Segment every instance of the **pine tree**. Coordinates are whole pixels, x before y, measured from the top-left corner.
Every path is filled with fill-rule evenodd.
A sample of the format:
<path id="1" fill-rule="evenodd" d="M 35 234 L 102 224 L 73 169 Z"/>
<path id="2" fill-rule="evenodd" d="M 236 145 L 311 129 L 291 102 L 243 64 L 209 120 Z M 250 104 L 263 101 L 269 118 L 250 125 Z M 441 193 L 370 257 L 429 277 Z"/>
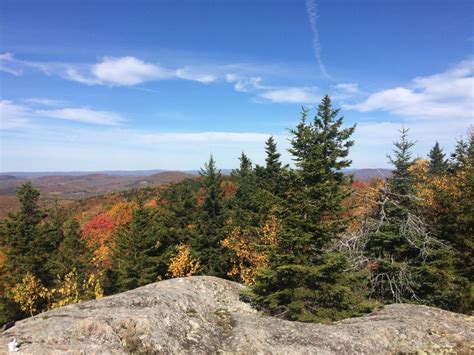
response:
<path id="1" fill-rule="evenodd" d="M 454 152 L 451 154 L 450 169 L 451 172 L 455 172 L 461 170 L 469 164 L 469 151 L 470 147 L 468 143 L 461 138 L 457 141 Z"/>
<path id="2" fill-rule="evenodd" d="M 389 179 L 389 184 L 392 190 L 392 192 L 401 195 L 413 194 L 414 185 L 412 176 L 409 169 L 413 165 L 414 161 L 411 151 L 416 142 L 408 140 L 408 129 L 403 128 L 400 132 L 400 140 L 393 143 L 395 147 L 393 153 L 393 157 L 388 155 L 389 162 L 394 166 L 393 176 Z"/>
<path id="3" fill-rule="evenodd" d="M 156 230 L 158 226 L 154 225 L 151 210 L 143 206 L 143 201 L 139 200 L 137 208 L 133 211 L 130 223 L 118 231 L 116 238 L 116 248 L 113 254 L 113 276 L 116 290 L 120 292 L 148 284 L 156 281 L 158 274 L 157 268 L 158 260 L 157 250 L 158 234 Z"/>
<path id="4" fill-rule="evenodd" d="M 275 196 L 272 197 L 282 197 L 287 185 L 284 180 L 284 176 L 283 175 L 288 166 L 284 166 L 280 160 L 281 154 L 277 150 L 277 146 L 273 136 L 270 136 L 265 143 L 265 150 L 266 156 L 265 161 L 266 163 L 264 167 L 257 167 L 257 176 L 261 182 L 262 187 Z M 270 195 L 266 198 L 273 200 Z M 275 203 L 276 201 L 271 202 Z"/>
<path id="5" fill-rule="evenodd" d="M 221 277 L 225 277 L 229 265 L 229 255 L 223 252 L 220 248 L 220 244 L 224 237 L 225 232 L 224 230 L 226 219 L 226 213 L 222 196 L 221 184 L 222 182 L 222 175 L 216 168 L 214 159 L 211 155 L 209 160 L 201 170 L 200 174 L 205 192 L 205 197 L 200 209 L 198 237 L 193 241 L 192 246 L 196 250 L 201 263 L 203 274 Z"/>
<path id="6" fill-rule="evenodd" d="M 430 173 L 434 175 L 441 175 L 445 173 L 448 169 L 449 166 L 442 149 L 437 141 L 431 150 L 429 154 L 430 162 Z"/>
<path id="7" fill-rule="evenodd" d="M 60 243 L 58 248 L 56 257 L 53 259 L 52 263 L 55 274 L 63 278 L 73 270 L 76 270 L 78 276 L 82 278 L 86 277 L 91 268 L 92 256 L 92 252 L 88 249 L 85 241 L 81 237 L 80 224 L 74 219 L 73 219 L 66 222 L 63 227 L 64 238 Z"/>
<path id="8" fill-rule="evenodd" d="M 23 315 L 17 305 L 9 296 L 8 291 L 21 282 L 23 277 L 28 273 L 37 278 L 45 278 L 48 276 L 47 272 L 42 231 L 40 225 L 45 215 L 39 206 L 38 201 L 40 196 L 40 192 L 32 186 L 31 182 L 27 181 L 16 189 L 16 194 L 20 204 L 20 212 L 9 215 L 7 220 L 2 223 L 1 234 L 0 238 L 6 261 L 2 269 L 2 274 L 0 280 L 0 287 L 2 294 L 0 297 L 0 318 L 2 321 L 19 319 Z"/>
<path id="9" fill-rule="evenodd" d="M 279 159 L 280 159 L 281 155 L 277 150 L 277 146 L 273 136 L 270 136 L 265 143 L 265 147 L 266 157 L 265 161 L 266 163 L 265 169 L 269 179 L 275 178 L 280 172 L 282 168 L 282 164 Z"/>
<path id="10" fill-rule="evenodd" d="M 40 223 L 44 217 L 44 213 L 40 209 L 38 203 L 40 192 L 31 185 L 29 181 L 22 184 L 16 191 L 18 199 L 20 203 L 20 212 L 10 215 L 5 224 L 4 233 L 6 234 L 2 237 L 6 242 L 7 275 L 8 283 L 13 284 L 20 282 L 22 277 L 29 272 L 38 277 L 43 276 L 44 272 L 44 256 L 41 249 L 42 239 Z"/>
<path id="11" fill-rule="evenodd" d="M 419 250 L 410 241 L 411 236 L 405 233 L 410 216 L 417 217 L 414 178 L 410 171 L 415 161 L 412 157 L 411 149 L 416 143 L 408 139 L 408 129 L 403 128 L 400 132 L 400 140 L 394 143 L 393 156 L 388 156 L 389 162 L 394 166 L 393 175 L 387 181 L 379 200 L 374 216 L 379 226 L 368 238 L 366 245 L 366 253 L 371 262 L 371 274 L 372 286 L 375 296 L 385 300 L 398 302 L 413 300 L 416 296 L 414 289 L 416 285 L 415 280 L 414 259 L 418 260 Z M 422 226 L 418 226 L 423 230 Z"/>
<path id="12" fill-rule="evenodd" d="M 282 217 L 281 230 L 270 256 L 270 266 L 258 273 L 250 296 L 254 303 L 270 312 L 292 320 L 307 321 L 319 321 L 334 320 L 357 314 L 361 309 L 356 298 L 358 283 L 355 276 L 350 272 L 346 271 L 347 259 L 342 253 L 328 251 L 338 235 L 346 226 L 345 219 L 341 218 L 342 209 L 340 201 L 348 195 L 347 181 L 341 170 L 352 163 L 346 158 L 353 143 L 350 138 L 356 127 L 342 128 L 343 118 L 338 116 L 339 110 L 332 108 L 330 97 L 324 96 L 313 122 L 307 123 L 308 110 L 303 110 L 302 119 L 296 129 L 291 131 L 293 136 L 290 151 L 298 169 L 291 172 L 291 181 Z"/>
<path id="13" fill-rule="evenodd" d="M 242 152 L 242 153 L 239 159 L 240 163 L 239 169 L 233 170 L 232 175 L 237 185 L 236 193 L 232 202 L 232 223 L 242 228 L 251 227 L 251 226 L 256 227 L 259 222 L 259 212 L 260 202 L 258 199 L 258 191 L 256 176 L 251 160 Z"/>

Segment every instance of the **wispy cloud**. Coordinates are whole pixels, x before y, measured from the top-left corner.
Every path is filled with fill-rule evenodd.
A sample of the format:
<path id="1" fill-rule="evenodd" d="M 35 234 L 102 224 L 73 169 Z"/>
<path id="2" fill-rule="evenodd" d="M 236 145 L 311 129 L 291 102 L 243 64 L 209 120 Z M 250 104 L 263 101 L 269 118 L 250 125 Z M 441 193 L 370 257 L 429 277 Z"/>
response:
<path id="1" fill-rule="evenodd" d="M 448 120 L 444 123 L 461 120 L 465 123 L 474 123 L 474 59 L 471 58 L 460 63 L 443 73 L 413 79 L 411 83 L 405 87 L 397 87 L 376 92 L 370 95 L 363 101 L 354 105 L 347 105 L 346 108 L 363 112 L 378 111 L 384 111 L 410 119 L 425 119 Z"/>
<path id="2" fill-rule="evenodd" d="M 46 98 L 26 98 L 28 99 L 24 99 L 23 101 L 29 104 L 33 104 L 43 106 L 53 106 L 53 107 L 57 106 L 61 106 L 66 104 L 66 102 L 61 100 L 50 99 Z"/>
<path id="3" fill-rule="evenodd" d="M 41 119 L 48 118 L 79 122 L 81 123 L 98 125 L 115 126 L 123 125 L 126 121 L 124 117 L 117 113 L 106 111 L 95 110 L 88 108 L 73 108 L 51 109 L 38 109 L 35 102 L 20 104 L 7 100 L 0 100 L 0 113 L 1 123 L 0 128 L 3 130 L 16 130 L 24 128 L 36 127 L 41 126 Z M 47 102 L 50 106 L 58 100 L 51 100 L 51 102 Z M 36 101 L 44 101 L 46 99 L 33 100 Z"/>
<path id="4" fill-rule="evenodd" d="M 306 0 L 306 9 L 310 24 L 311 29 L 313 36 L 313 51 L 317 62 L 321 72 L 326 79 L 332 79 L 328 73 L 322 60 L 322 52 L 321 48 L 319 32 L 318 27 L 318 21 L 319 15 L 317 5 L 315 0 Z"/>
<path id="5" fill-rule="evenodd" d="M 217 76 L 208 72 L 203 72 L 196 68 L 188 66 L 181 68 L 167 68 L 157 63 L 147 62 L 138 58 L 130 56 L 120 57 L 104 57 L 100 62 L 93 64 L 77 64 L 57 62 L 41 62 L 21 60 L 16 59 L 11 53 L 0 54 L 0 62 L 2 70 L 7 71 L 12 74 L 19 75 L 20 72 L 4 65 L 6 63 L 20 67 L 33 68 L 41 71 L 47 75 L 56 75 L 68 80 L 77 82 L 88 85 L 127 86 L 132 86 L 151 81 L 178 79 L 194 81 L 206 84 L 217 80 Z"/>
<path id="6" fill-rule="evenodd" d="M 360 91 L 357 83 L 340 83 L 335 85 L 336 88 L 344 93 L 351 95 L 354 95 L 360 93 Z"/>
<path id="7" fill-rule="evenodd" d="M 14 57 L 12 53 L 0 53 L 0 71 L 6 72 L 13 75 L 18 76 L 22 75 L 23 71 L 20 69 L 14 67 L 15 65 L 15 61 Z"/>
<path id="8" fill-rule="evenodd" d="M 93 110 L 86 108 L 63 108 L 65 109 L 49 110 L 39 110 L 35 112 L 37 115 L 45 117 L 79 122 L 91 124 L 104 125 L 111 125 L 113 126 L 122 124 L 126 121 L 122 116 L 116 113 L 107 111 L 99 111 Z"/>
<path id="9" fill-rule="evenodd" d="M 226 76 L 226 81 L 234 85 L 234 90 L 240 92 L 246 92 L 264 89 L 266 89 L 270 87 L 262 85 L 263 79 L 262 77 L 258 76 L 244 77 L 238 74 L 232 73 L 227 73 Z"/>
<path id="10" fill-rule="evenodd" d="M 320 99 L 321 95 L 318 88 L 312 87 L 292 87 L 286 88 L 274 89 L 263 92 L 260 96 L 261 97 L 275 103 L 292 103 L 311 104 L 316 102 Z"/>
<path id="11" fill-rule="evenodd" d="M 5 100 L 0 100 L 0 130 L 12 130 L 21 128 L 25 128 L 30 126 L 30 116 L 31 114 L 29 109 L 20 105 L 15 104 L 11 101 Z"/>
<path id="12" fill-rule="evenodd" d="M 177 78 L 188 80 L 196 81 L 201 83 L 206 84 L 213 82 L 217 80 L 217 76 L 212 74 L 201 72 L 195 69 L 193 69 L 189 67 L 185 67 L 183 68 L 177 69 L 175 73 Z"/>

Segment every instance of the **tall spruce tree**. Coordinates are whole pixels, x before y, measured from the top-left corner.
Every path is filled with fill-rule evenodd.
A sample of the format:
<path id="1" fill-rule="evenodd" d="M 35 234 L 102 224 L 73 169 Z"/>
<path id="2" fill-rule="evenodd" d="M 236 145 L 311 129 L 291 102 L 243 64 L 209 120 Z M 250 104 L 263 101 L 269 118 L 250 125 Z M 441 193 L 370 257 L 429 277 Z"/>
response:
<path id="1" fill-rule="evenodd" d="M 158 275 L 157 266 L 158 234 L 156 230 L 159 226 L 153 224 L 152 211 L 143 205 L 143 201 L 138 200 L 138 205 L 133 212 L 129 224 L 119 230 L 116 237 L 116 248 L 113 254 L 113 261 L 114 269 L 113 276 L 113 281 L 115 285 L 115 290 L 120 292 L 148 284 L 156 281 Z"/>
<path id="2" fill-rule="evenodd" d="M 27 181 L 20 186 L 16 191 L 17 197 L 20 203 L 20 212 L 10 215 L 5 224 L 4 233 L 6 234 L 2 237 L 6 242 L 7 275 L 8 283 L 12 285 L 20 281 L 23 276 L 28 272 L 32 273 L 36 276 L 41 278 L 44 274 L 43 244 L 40 223 L 45 216 L 38 203 L 40 192 L 32 186 L 31 182 Z"/>
<path id="3" fill-rule="evenodd" d="M 224 237 L 225 233 L 226 212 L 225 210 L 221 186 L 222 180 L 222 176 L 220 172 L 216 167 L 212 154 L 209 160 L 200 172 L 203 187 L 205 191 L 204 201 L 200 207 L 198 236 L 193 242 L 193 246 L 196 251 L 201 262 L 203 274 L 221 277 L 226 277 L 229 264 L 229 254 L 223 253 L 220 248 L 220 244 Z"/>
<path id="4" fill-rule="evenodd" d="M 239 169 L 237 169 L 232 172 L 232 176 L 237 186 L 235 195 L 232 201 L 231 211 L 233 224 L 242 227 L 257 227 L 260 221 L 259 212 L 261 203 L 259 200 L 256 176 L 251 160 L 242 152 L 242 153 L 239 159 L 240 163 Z"/>
<path id="5" fill-rule="evenodd" d="M 342 211 L 341 202 L 349 193 L 348 183 L 341 169 L 349 166 L 351 162 L 347 157 L 353 142 L 350 138 L 356 127 L 342 128 L 343 118 L 338 116 L 339 110 L 333 109 L 329 96 L 325 96 L 318 108 L 317 114 L 312 122 L 307 123 L 308 110 L 303 110 L 302 119 L 296 129 L 291 131 L 293 136 L 289 151 L 293 156 L 297 169 L 291 172 L 291 181 L 281 219 L 281 226 L 275 247 L 270 252 L 270 267 L 259 272 L 256 277 L 256 281 L 249 296 L 255 304 L 274 314 L 293 320 L 306 321 L 320 321 L 335 320 L 359 313 L 361 306 L 357 299 L 359 285 L 354 274 L 346 270 L 347 260 L 344 254 L 330 250 L 338 235 L 346 226 L 346 220 L 341 217 Z"/>
<path id="6" fill-rule="evenodd" d="M 373 291 L 376 297 L 392 302 L 396 302 L 413 300 L 416 296 L 413 288 L 416 288 L 415 279 L 414 261 L 418 259 L 419 251 L 410 241 L 410 236 L 404 232 L 410 214 L 416 217 L 415 183 L 409 168 L 414 164 L 411 149 L 416 143 L 408 139 L 408 129 L 402 128 L 399 141 L 394 142 L 393 156 L 388 155 L 389 162 L 394 166 L 393 175 L 387 181 L 374 215 L 375 220 L 380 224 L 378 228 L 368 236 L 368 240 L 366 244 L 366 252 L 373 265 L 372 272 L 374 281 L 372 285 Z"/>
<path id="7" fill-rule="evenodd" d="M 390 189 L 391 187 L 393 193 L 400 195 L 406 195 L 413 194 L 414 188 L 413 177 L 410 171 L 410 167 L 413 165 L 414 161 L 411 150 L 415 143 L 416 142 L 408 140 L 408 134 L 409 130 L 403 127 L 400 133 L 400 140 L 393 143 L 394 145 L 393 156 L 389 155 L 387 157 L 389 161 L 394 167 L 393 174 L 389 181 Z"/>
<path id="8" fill-rule="evenodd" d="M 60 243 L 56 254 L 52 261 L 52 267 L 56 275 L 58 275 L 62 278 L 67 274 L 73 270 L 76 270 L 77 274 L 82 278 L 86 277 L 91 268 L 92 257 L 92 253 L 87 246 L 85 240 L 81 239 L 80 224 L 74 219 L 73 219 L 66 222 L 63 227 L 63 232 L 64 238 Z"/>
<path id="9" fill-rule="evenodd" d="M 431 149 L 429 154 L 430 164 L 429 169 L 431 174 L 436 175 L 441 175 L 445 173 L 448 169 L 449 165 L 446 159 L 445 160 L 445 155 L 443 151 L 438 142 L 436 142 L 432 149 Z"/>
<path id="10" fill-rule="evenodd" d="M 45 216 L 44 212 L 40 208 L 38 202 L 41 192 L 32 186 L 31 182 L 27 181 L 16 189 L 16 194 L 20 204 L 20 211 L 14 214 L 10 214 L 6 220 L 2 223 L 2 228 L 0 228 L 2 248 L 5 255 L 6 260 L 2 268 L 2 272 L 0 280 L 0 286 L 2 293 L 0 303 L 0 318 L 3 321 L 17 319 L 25 315 L 20 312 L 18 305 L 9 298 L 8 290 L 21 281 L 24 276 L 29 272 L 39 279 L 49 279 L 48 270 L 46 266 L 47 262 L 47 253 L 45 256 L 45 242 L 40 224 Z"/>
<path id="11" fill-rule="evenodd" d="M 450 171 L 455 172 L 460 170 L 467 166 L 469 162 L 469 143 L 461 138 L 456 143 L 454 151 L 451 155 L 450 164 Z"/>

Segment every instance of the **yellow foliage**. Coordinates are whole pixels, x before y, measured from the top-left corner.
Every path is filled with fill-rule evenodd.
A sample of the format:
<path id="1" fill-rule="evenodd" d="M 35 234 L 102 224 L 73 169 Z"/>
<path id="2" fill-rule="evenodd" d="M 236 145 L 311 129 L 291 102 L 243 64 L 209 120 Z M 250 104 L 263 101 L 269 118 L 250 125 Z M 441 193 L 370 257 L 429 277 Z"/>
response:
<path id="1" fill-rule="evenodd" d="M 220 244 L 224 247 L 230 249 L 233 253 L 231 261 L 233 266 L 227 275 L 237 277 L 247 284 L 253 284 L 255 275 L 259 269 L 263 268 L 268 266 L 268 253 L 264 250 L 259 250 L 258 246 L 268 246 L 276 244 L 279 227 L 277 217 L 270 216 L 258 232 L 254 232 L 246 230 L 242 231 L 240 227 L 234 228 Z"/>
<path id="2" fill-rule="evenodd" d="M 81 280 L 77 274 L 76 270 L 73 270 L 65 276 L 63 280 L 59 280 L 59 287 L 48 290 L 48 298 L 49 302 L 48 307 L 52 309 L 80 302 L 84 300 L 95 299 L 99 299 L 103 297 L 103 291 L 98 277 L 94 274 L 89 275 L 88 279 Z"/>
<path id="3" fill-rule="evenodd" d="M 117 203 L 105 214 L 112 219 L 114 223 L 114 225 L 119 226 L 127 224 L 131 219 L 133 211 L 138 205 L 134 202 L 122 201 Z"/>
<path id="4" fill-rule="evenodd" d="M 22 281 L 14 286 L 12 290 L 13 300 L 19 304 L 21 310 L 28 313 L 32 316 L 39 311 L 38 307 L 39 308 L 42 302 L 46 299 L 48 295 L 48 291 L 42 284 L 40 280 L 35 277 L 32 273 L 28 272 L 22 279 Z"/>
<path id="5" fill-rule="evenodd" d="M 447 211 L 443 211 L 437 198 L 439 192 L 452 197 L 461 197 L 466 188 L 467 180 L 467 171 L 461 170 L 454 174 L 432 175 L 429 172 L 429 162 L 425 160 L 418 160 L 410 169 L 410 171 L 413 175 L 415 179 L 417 195 L 420 200 L 420 206 L 424 208 L 437 210 L 439 212 L 449 212 Z"/>
<path id="6" fill-rule="evenodd" d="M 31 316 L 44 310 L 47 304 L 47 309 L 52 309 L 80 302 L 84 300 L 103 298 L 103 291 L 99 279 L 96 274 L 92 274 L 85 280 L 81 280 L 77 274 L 76 269 L 65 275 L 64 279 L 58 279 L 57 287 L 48 289 L 42 285 L 41 281 L 29 272 L 23 277 L 21 282 L 15 285 L 12 290 L 13 300 L 20 305 L 21 310 L 30 314 Z"/>
<path id="7" fill-rule="evenodd" d="M 176 246 L 177 253 L 174 257 L 170 259 L 170 263 L 168 268 L 168 272 L 171 277 L 186 277 L 191 276 L 197 274 L 200 270 L 200 261 L 192 256 L 190 252 L 190 247 L 185 244 L 181 244 Z"/>

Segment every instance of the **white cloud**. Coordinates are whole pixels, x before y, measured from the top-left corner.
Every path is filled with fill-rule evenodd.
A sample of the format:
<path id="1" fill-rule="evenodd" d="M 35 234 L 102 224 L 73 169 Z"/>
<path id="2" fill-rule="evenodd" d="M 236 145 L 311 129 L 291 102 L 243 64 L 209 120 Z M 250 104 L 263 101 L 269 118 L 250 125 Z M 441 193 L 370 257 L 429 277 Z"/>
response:
<path id="1" fill-rule="evenodd" d="M 398 87 L 377 92 L 372 94 L 363 102 L 353 105 L 347 105 L 346 108 L 357 110 L 361 112 L 379 111 L 386 111 L 410 119 L 424 119 L 447 120 L 451 122 L 455 120 L 462 120 L 467 123 L 474 123 L 474 60 L 470 59 L 460 63 L 451 69 L 443 73 L 424 77 L 417 77 L 406 87 Z"/>
<path id="2" fill-rule="evenodd" d="M 319 66 L 320 70 L 324 77 L 330 79 L 330 75 L 327 72 L 322 60 L 321 49 L 318 26 L 318 20 L 319 16 L 316 1 L 314 0 L 306 0 L 306 8 L 311 28 L 313 35 L 313 49 L 316 60 Z"/>
<path id="3" fill-rule="evenodd" d="M 213 82 L 217 80 L 217 76 L 210 74 L 202 73 L 193 69 L 189 67 L 185 67 L 176 70 L 176 77 L 187 80 L 196 81 L 201 83 L 206 84 Z"/>
<path id="4" fill-rule="evenodd" d="M 234 89 L 239 92 L 246 92 L 263 89 L 268 89 L 269 87 L 261 85 L 263 78 L 259 76 L 252 76 L 248 78 L 246 77 L 242 77 L 234 73 L 227 73 L 226 76 L 226 81 L 234 84 Z"/>
<path id="5" fill-rule="evenodd" d="M 27 98 L 29 99 L 24 99 L 23 101 L 31 104 L 35 104 L 43 106 L 61 106 L 65 104 L 67 102 L 60 100 L 51 99 L 45 98 Z"/>
<path id="6" fill-rule="evenodd" d="M 23 74 L 23 71 L 20 69 L 13 68 L 12 65 L 15 65 L 15 61 L 14 57 L 12 53 L 6 52 L 8 53 L 0 53 L 0 71 L 6 72 L 16 76 L 19 76 Z"/>
<path id="7" fill-rule="evenodd" d="M 140 84 L 146 81 L 168 79 L 173 77 L 173 72 L 162 67 L 158 64 L 147 63 L 134 57 L 127 57 L 115 58 L 105 57 L 101 63 L 93 65 L 91 72 L 99 82 L 112 85 L 133 85 Z"/>
<path id="8" fill-rule="evenodd" d="M 316 102 L 320 99 L 320 95 L 317 88 L 311 87 L 294 87 L 290 88 L 276 89 L 269 90 L 259 95 L 263 98 L 275 103 L 294 103 L 311 104 Z"/>
<path id="9" fill-rule="evenodd" d="M 30 125 L 30 111 L 26 108 L 22 106 L 16 104 L 11 101 L 5 100 L 0 100 L 0 130 L 10 130 L 29 127 Z"/>
<path id="10" fill-rule="evenodd" d="M 45 117 L 79 122 L 91 124 L 106 125 L 119 125 L 125 122 L 125 120 L 122 116 L 118 114 L 113 112 L 92 110 L 87 108 L 63 108 L 65 109 L 49 110 L 39 110 L 35 112 L 37 115 Z"/>
<path id="11" fill-rule="evenodd" d="M 358 94 L 360 91 L 357 83 L 340 83 L 335 86 L 336 88 L 337 89 L 345 93 L 350 94 Z"/>
<path id="12" fill-rule="evenodd" d="M 132 86 L 144 83 L 143 82 L 176 79 L 180 79 L 194 81 L 206 84 L 217 80 L 219 76 L 208 69 L 202 69 L 199 67 L 186 66 L 181 68 L 166 68 L 157 63 L 146 62 L 138 58 L 130 56 L 120 57 L 104 57 L 100 62 L 93 64 L 76 64 L 56 62 L 45 62 L 25 61 L 16 59 L 11 53 L 0 54 L 0 70 L 8 71 L 17 75 L 22 72 L 5 66 L 5 63 L 22 67 L 34 68 L 41 71 L 47 75 L 57 75 L 65 79 L 88 85 Z"/>

